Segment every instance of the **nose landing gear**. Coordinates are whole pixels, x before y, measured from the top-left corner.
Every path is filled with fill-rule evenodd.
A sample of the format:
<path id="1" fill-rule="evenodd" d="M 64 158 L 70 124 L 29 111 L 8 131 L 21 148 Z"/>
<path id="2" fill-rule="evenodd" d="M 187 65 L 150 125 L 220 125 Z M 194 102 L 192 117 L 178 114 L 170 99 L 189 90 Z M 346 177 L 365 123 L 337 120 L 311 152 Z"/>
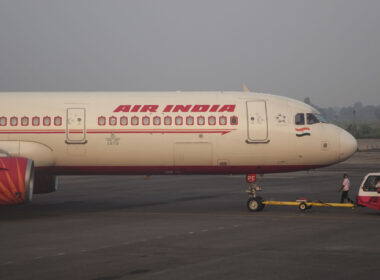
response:
<path id="1" fill-rule="evenodd" d="M 257 196 L 257 192 L 262 190 L 262 189 L 257 183 L 257 181 L 256 174 L 247 174 L 246 177 L 246 181 L 248 184 L 248 188 L 247 193 L 249 194 L 249 198 L 247 202 L 247 207 L 249 211 L 254 212 L 261 211 L 265 208 L 265 204 L 261 203 L 263 202 L 263 198 L 259 196 Z"/>

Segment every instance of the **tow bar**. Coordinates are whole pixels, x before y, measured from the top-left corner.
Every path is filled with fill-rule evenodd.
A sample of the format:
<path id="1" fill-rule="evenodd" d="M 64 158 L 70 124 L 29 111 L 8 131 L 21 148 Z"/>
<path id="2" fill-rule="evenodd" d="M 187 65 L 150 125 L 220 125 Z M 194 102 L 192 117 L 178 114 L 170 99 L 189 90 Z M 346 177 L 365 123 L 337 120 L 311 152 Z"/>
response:
<path id="1" fill-rule="evenodd" d="M 355 208 L 355 204 L 351 203 L 327 203 L 320 201 L 309 201 L 305 199 L 299 199 L 295 201 L 275 201 L 271 200 L 265 201 L 260 202 L 264 205 L 268 205 L 287 206 L 297 206 L 300 211 L 304 211 L 309 209 L 313 206 L 318 207 L 337 207 L 350 208 L 354 209 Z"/>

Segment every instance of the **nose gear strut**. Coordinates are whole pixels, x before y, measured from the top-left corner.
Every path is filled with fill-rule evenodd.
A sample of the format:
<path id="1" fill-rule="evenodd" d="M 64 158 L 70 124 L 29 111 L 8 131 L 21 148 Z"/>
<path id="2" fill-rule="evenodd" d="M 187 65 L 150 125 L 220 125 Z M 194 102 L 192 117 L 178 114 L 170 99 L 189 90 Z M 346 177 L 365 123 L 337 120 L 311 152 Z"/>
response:
<path id="1" fill-rule="evenodd" d="M 257 196 L 257 192 L 262 190 L 262 188 L 258 185 L 257 180 L 256 174 L 247 174 L 246 177 L 246 181 L 248 184 L 248 190 L 246 191 L 249 195 L 249 198 L 247 202 L 247 206 L 248 210 L 254 212 L 263 210 L 265 206 L 266 205 L 261 202 L 263 202 L 263 198 L 259 196 Z"/>

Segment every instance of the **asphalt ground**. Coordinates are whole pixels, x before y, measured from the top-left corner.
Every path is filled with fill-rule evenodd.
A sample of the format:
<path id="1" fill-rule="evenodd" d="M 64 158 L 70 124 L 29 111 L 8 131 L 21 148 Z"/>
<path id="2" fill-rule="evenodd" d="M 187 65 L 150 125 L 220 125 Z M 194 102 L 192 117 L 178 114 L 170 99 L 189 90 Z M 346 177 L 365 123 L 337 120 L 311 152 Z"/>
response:
<path id="1" fill-rule="evenodd" d="M 186 176 L 176 175 L 145 178 L 140 176 L 112 176 L 60 177 L 60 189 L 55 193 L 34 196 L 33 204 L 0 208 L 0 279 L 85 279 L 102 280 L 125 279 L 354 279 L 376 279 L 380 273 L 379 259 L 380 253 L 380 213 L 368 208 L 339 208 L 315 207 L 303 213 L 293 206 L 268 206 L 260 213 L 249 213 L 246 207 L 247 196 L 244 176 Z M 260 184 L 265 189 L 260 195 L 266 199 L 293 200 L 300 197 L 327 202 L 338 202 L 340 197 L 338 191 L 343 171 L 348 173 L 353 186 L 350 192 L 350 197 L 355 197 L 360 183 L 365 174 L 372 171 L 380 171 L 380 152 L 362 152 L 341 164 L 313 171 L 265 175 Z"/>

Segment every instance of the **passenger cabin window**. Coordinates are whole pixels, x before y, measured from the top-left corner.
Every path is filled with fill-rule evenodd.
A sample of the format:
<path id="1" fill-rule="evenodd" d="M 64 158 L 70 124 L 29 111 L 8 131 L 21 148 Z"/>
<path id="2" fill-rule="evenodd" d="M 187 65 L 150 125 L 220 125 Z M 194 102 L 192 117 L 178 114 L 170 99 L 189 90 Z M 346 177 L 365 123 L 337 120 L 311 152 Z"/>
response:
<path id="1" fill-rule="evenodd" d="M 18 122 L 18 118 L 16 117 L 11 117 L 10 120 L 10 125 L 13 126 L 17 126 Z"/>
<path id="2" fill-rule="evenodd" d="M 363 191 L 370 191 L 375 192 L 379 190 L 380 190 L 380 176 L 368 176 L 368 177 L 363 187 Z"/>
<path id="3" fill-rule="evenodd" d="M 125 116 L 124 116 L 120 118 L 120 123 L 122 126 L 126 126 L 128 123 L 128 118 Z"/>
<path id="4" fill-rule="evenodd" d="M 295 124 L 298 125 L 305 125 L 305 117 L 303 113 L 298 113 L 297 115 L 296 113 L 295 120 Z"/>
<path id="5" fill-rule="evenodd" d="M 57 116 L 57 117 L 54 118 L 54 125 L 57 126 L 61 126 L 62 124 L 62 118 Z"/>
<path id="6" fill-rule="evenodd" d="M 204 125 L 205 123 L 205 117 L 201 116 L 200 115 L 197 119 L 198 125 Z"/>
<path id="7" fill-rule="evenodd" d="M 172 118 L 170 116 L 166 116 L 164 119 L 164 124 L 167 125 L 171 125 L 172 123 Z"/>
<path id="8" fill-rule="evenodd" d="M 102 116 L 98 118 L 98 125 L 103 126 L 106 124 L 106 118 Z"/>
<path id="9" fill-rule="evenodd" d="M 238 125 L 238 117 L 236 116 L 232 116 L 230 119 L 231 126 L 232 125 Z"/>
<path id="10" fill-rule="evenodd" d="M 5 117 L 0 117 L 0 126 L 6 126 L 7 122 L 7 118 Z"/>
<path id="11" fill-rule="evenodd" d="M 28 126 L 29 122 L 29 118 L 27 117 L 22 117 L 21 120 L 21 125 L 24 126 Z"/>
<path id="12" fill-rule="evenodd" d="M 220 126 L 221 125 L 226 125 L 227 123 L 227 118 L 225 116 L 221 116 L 219 119 Z"/>
<path id="13" fill-rule="evenodd" d="M 38 117 L 33 117 L 32 120 L 32 125 L 35 126 L 39 126 L 40 124 L 40 118 Z"/>
<path id="14" fill-rule="evenodd" d="M 148 116 L 144 116 L 142 119 L 142 124 L 146 126 L 150 124 L 150 118 Z"/>
<path id="15" fill-rule="evenodd" d="M 113 126 L 115 126 L 117 123 L 117 118 L 113 116 L 109 118 L 109 124 Z"/>
<path id="16" fill-rule="evenodd" d="M 134 126 L 139 124 L 139 118 L 136 116 L 135 116 L 131 118 L 131 124 L 134 125 Z"/>
<path id="17" fill-rule="evenodd" d="M 307 113 L 307 124 L 311 125 L 317 123 L 319 123 L 320 122 L 316 116 L 312 113 Z"/>
<path id="18" fill-rule="evenodd" d="M 44 117 L 43 120 L 43 125 L 46 126 L 50 126 L 51 122 L 51 121 L 50 117 Z"/>
<path id="19" fill-rule="evenodd" d="M 181 116 L 177 116 L 175 119 L 175 124 L 178 125 L 182 125 L 183 123 L 183 118 Z"/>
<path id="20" fill-rule="evenodd" d="M 153 124 L 157 126 L 161 124 L 161 117 L 157 116 L 156 115 L 153 119 Z"/>
<path id="21" fill-rule="evenodd" d="M 216 118 L 214 116 L 210 116 L 208 119 L 208 124 L 211 125 L 215 125 L 216 123 Z"/>
<path id="22" fill-rule="evenodd" d="M 194 123 L 194 118 L 192 116 L 188 116 L 186 119 L 186 124 L 189 125 L 193 125 Z"/>

